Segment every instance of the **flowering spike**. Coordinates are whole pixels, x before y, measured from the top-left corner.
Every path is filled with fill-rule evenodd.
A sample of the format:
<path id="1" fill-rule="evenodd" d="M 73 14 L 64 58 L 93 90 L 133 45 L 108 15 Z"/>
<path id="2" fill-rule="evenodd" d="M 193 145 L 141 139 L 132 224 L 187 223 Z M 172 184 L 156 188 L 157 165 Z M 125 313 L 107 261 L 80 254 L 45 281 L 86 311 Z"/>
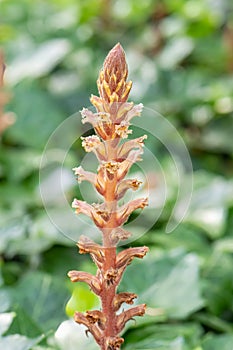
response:
<path id="1" fill-rule="evenodd" d="M 77 311 L 74 317 L 76 322 L 87 326 L 87 332 L 91 333 L 102 350 L 119 350 L 124 341 L 119 335 L 127 321 L 136 316 L 142 316 L 145 312 L 145 304 L 139 305 L 121 313 L 117 313 L 123 303 L 132 305 L 137 295 L 133 293 L 123 292 L 117 294 L 117 288 L 126 268 L 134 258 L 143 258 L 148 251 L 148 247 L 137 247 L 124 250 L 117 254 L 116 244 L 121 241 L 129 239 L 132 234 L 122 227 L 133 211 L 148 205 L 148 198 L 135 199 L 121 206 L 118 203 L 129 189 L 136 191 L 142 182 L 135 179 L 125 179 L 126 175 L 134 163 L 140 160 L 143 153 L 144 140 L 148 137 L 145 135 L 131 140 L 125 141 L 132 132 L 130 128 L 130 122 L 133 117 L 140 116 L 143 106 L 142 104 L 135 105 L 131 102 L 127 102 L 128 96 L 132 86 L 132 81 L 127 81 L 128 69 L 124 52 L 120 44 L 117 44 L 109 53 L 105 60 L 97 81 L 99 96 L 91 96 L 90 101 L 96 109 L 94 113 L 85 108 L 81 112 L 83 123 L 90 123 L 94 128 L 96 135 L 82 137 L 82 145 L 86 152 L 93 152 L 97 157 L 99 164 L 96 174 L 84 170 L 81 166 L 73 169 L 78 178 L 78 182 L 89 181 L 103 198 L 102 203 L 90 204 L 74 198 L 72 206 L 77 214 L 81 213 L 90 217 L 101 232 L 103 245 L 98 244 L 87 237 L 81 236 L 77 244 L 81 255 L 89 253 L 97 268 L 95 276 L 85 272 L 71 271 L 67 273 L 73 282 L 86 282 L 92 290 L 101 300 L 101 310 L 87 311 L 83 314 Z"/>

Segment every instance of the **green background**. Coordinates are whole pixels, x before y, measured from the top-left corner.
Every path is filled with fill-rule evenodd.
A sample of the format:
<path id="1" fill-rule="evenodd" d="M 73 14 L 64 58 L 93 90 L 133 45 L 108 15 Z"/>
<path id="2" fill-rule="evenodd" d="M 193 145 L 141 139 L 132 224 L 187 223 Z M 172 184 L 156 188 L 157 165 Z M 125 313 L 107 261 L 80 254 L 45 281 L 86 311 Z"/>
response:
<path id="1" fill-rule="evenodd" d="M 39 172 L 43 171 L 43 181 L 52 176 L 45 188 L 51 195 L 52 201 L 48 206 L 62 221 L 69 237 L 69 222 L 63 214 L 63 205 L 56 190 L 56 182 L 60 181 L 56 173 L 71 132 L 63 133 L 51 149 L 48 164 L 40 164 L 41 156 L 49 137 L 59 125 L 71 115 L 90 105 L 89 96 L 97 93 L 96 80 L 106 54 L 118 41 L 124 47 L 129 65 L 130 78 L 134 83 L 130 99 L 160 113 L 173 124 L 185 142 L 192 160 L 194 181 L 192 201 L 184 219 L 170 235 L 166 233 L 166 225 L 177 198 L 177 182 L 173 174 L 174 166 L 170 155 L 160 143 L 148 138 L 146 145 L 155 155 L 164 173 L 168 193 L 161 215 L 148 233 L 130 245 L 148 244 L 151 253 L 142 261 L 134 261 L 126 273 L 119 289 L 140 293 L 139 302 L 147 302 L 148 315 L 128 324 L 123 349 L 196 350 L 233 350 L 233 153 L 233 6 L 231 0 L 166 0 L 162 1 L 108 0 L 59 0 L 55 1 L 1 0 L 0 5 L 0 45 L 4 50 L 7 64 L 6 81 L 13 98 L 5 108 L 16 113 L 16 122 L 1 136 L 0 155 L 0 265 L 0 347 L 11 350 L 96 349 L 91 337 L 87 339 L 83 330 L 69 320 L 75 310 L 83 311 L 98 306 L 98 301 L 83 284 L 72 285 L 65 274 L 71 269 L 96 271 L 88 256 L 78 256 L 74 241 L 64 236 L 50 221 L 44 208 L 39 191 Z M 84 155 L 79 139 L 70 148 L 64 164 L 67 184 L 65 189 L 68 206 L 80 192 L 70 169 L 79 164 Z M 184 174 L 186 181 L 191 179 L 192 171 Z M 92 191 L 87 188 L 87 193 L 91 198 Z M 77 129 L 78 136 L 84 130 Z M 85 228 L 76 227 L 78 232 Z"/>

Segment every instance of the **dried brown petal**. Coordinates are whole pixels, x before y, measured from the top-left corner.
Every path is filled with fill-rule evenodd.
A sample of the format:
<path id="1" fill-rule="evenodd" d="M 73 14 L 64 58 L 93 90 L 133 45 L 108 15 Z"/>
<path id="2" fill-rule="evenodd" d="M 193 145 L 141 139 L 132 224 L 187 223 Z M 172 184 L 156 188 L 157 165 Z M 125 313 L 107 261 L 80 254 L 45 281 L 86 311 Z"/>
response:
<path id="1" fill-rule="evenodd" d="M 78 200 L 75 198 L 72 203 L 72 207 L 76 209 L 75 211 L 77 215 L 78 214 L 81 213 L 91 218 L 95 223 L 98 227 L 103 227 L 105 223 L 105 218 L 106 216 L 105 211 L 96 210 L 95 206 L 89 204 L 84 201 Z"/>
<path id="2" fill-rule="evenodd" d="M 89 273 L 81 271 L 80 271 L 73 270 L 68 272 L 68 276 L 69 276 L 72 282 L 84 282 L 88 284 L 92 290 L 96 295 L 99 295 L 101 291 L 101 284 L 98 278 L 95 276 Z"/>
<path id="3" fill-rule="evenodd" d="M 107 346 L 107 350 L 119 350 L 121 346 L 124 342 L 124 339 L 120 337 L 108 337 L 107 341 L 106 342 Z"/>
<path id="4" fill-rule="evenodd" d="M 116 260 L 116 267 L 119 268 L 124 267 L 130 264 L 135 257 L 138 258 L 143 258 L 149 250 L 149 248 L 145 246 L 141 247 L 137 247 L 129 248 L 118 253 Z"/>
<path id="5" fill-rule="evenodd" d="M 98 310 L 95 310 L 91 311 L 86 311 L 84 314 L 85 318 L 86 317 L 90 324 L 94 324 L 97 323 L 100 329 L 104 330 L 106 323 L 106 318 L 102 312 Z"/>
<path id="6" fill-rule="evenodd" d="M 89 238 L 85 236 L 82 235 L 79 240 L 77 244 L 79 248 L 79 252 L 80 254 L 84 254 L 89 253 L 91 256 L 95 264 L 100 268 L 101 268 L 105 258 L 104 255 L 104 249 L 98 244 L 93 241 Z"/>
<path id="7" fill-rule="evenodd" d="M 121 207 L 120 208 L 117 213 L 117 221 L 119 225 L 120 226 L 127 221 L 132 212 L 137 209 L 142 209 L 146 206 L 148 206 L 148 198 L 141 198 L 133 200 L 126 204 Z"/>
<path id="8" fill-rule="evenodd" d="M 118 317 L 117 315 L 117 328 L 118 332 L 121 332 L 125 325 L 128 321 L 133 319 L 133 317 L 138 316 L 143 316 L 145 313 L 146 308 L 146 304 L 140 304 L 142 305 L 138 305 L 127 310 L 122 312 Z"/>
<path id="9" fill-rule="evenodd" d="M 137 295 L 133 293 L 123 292 L 122 293 L 116 294 L 113 301 L 114 310 L 116 311 L 119 310 L 119 309 L 123 303 L 132 304 L 133 304 L 135 298 L 137 298 Z"/>
<path id="10" fill-rule="evenodd" d="M 102 337 L 102 333 L 98 326 L 92 322 L 91 321 L 89 315 L 81 313 L 82 312 L 75 312 L 74 317 L 74 319 L 76 323 L 85 325 L 88 329 L 88 330 L 94 337 L 98 344 L 99 344 Z"/>
<path id="11" fill-rule="evenodd" d="M 118 270 L 113 268 L 112 266 L 111 268 L 104 273 L 104 278 L 108 286 L 113 285 L 115 281 L 118 276 Z"/>

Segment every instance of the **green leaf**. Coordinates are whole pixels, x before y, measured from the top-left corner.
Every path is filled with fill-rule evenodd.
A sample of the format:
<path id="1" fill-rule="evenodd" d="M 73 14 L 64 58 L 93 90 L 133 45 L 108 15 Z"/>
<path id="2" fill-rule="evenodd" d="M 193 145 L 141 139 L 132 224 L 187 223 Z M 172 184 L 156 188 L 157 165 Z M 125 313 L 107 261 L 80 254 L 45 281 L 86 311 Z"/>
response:
<path id="1" fill-rule="evenodd" d="M 214 250 L 211 256 L 205 261 L 205 265 L 203 268 L 203 275 L 205 278 L 203 282 L 203 295 L 206 301 L 206 305 L 209 311 L 213 314 L 220 317 L 225 313 L 231 312 L 233 311 L 232 298 L 233 291 L 232 278 L 232 273 L 233 259 L 231 254 L 224 253 Z"/>
<path id="2" fill-rule="evenodd" d="M 233 331 L 233 327 L 228 323 L 220 318 L 213 315 L 213 314 L 201 312 L 194 315 L 194 319 L 198 321 L 205 326 L 206 326 L 212 329 L 213 330 L 220 332 L 231 332 Z"/>
<path id="3" fill-rule="evenodd" d="M 27 310 L 27 309 L 18 306 L 14 308 L 15 310 L 15 316 L 7 332 L 7 335 L 18 334 L 19 334 L 32 338 L 36 337 L 42 334 L 43 332 L 40 325 L 35 322 L 29 314 Z"/>
<path id="4" fill-rule="evenodd" d="M 5 312 L 10 309 L 11 303 L 11 299 L 8 292 L 5 290 L 1 290 L 0 288 L 0 314 L 1 312 Z"/>
<path id="5" fill-rule="evenodd" d="M 45 91 L 40 88 L 36 82 L 25 81 L 15 86 L 14 97 L 9 107 L 13 110 L 17 111 L 18 118 L 13 126 L 7 130 L 6 137 L 15 140 L 13 141 L 28 146 L 43 149 L 49 137 L 59 124 L 64 118 L 60 108 L 55 103 L 51 97 Z"/>
<path id="6" fill-rule="evenodd" d="M 194 46 L 193 42 L 191 38 L 185 37 L 181 38 L 176 38 L 167 43 L 167 44 L 163 50 L 160 54 L 159 59 L 159 63 L 162 68 L 166 69 L 170 69 L 175 67 L 187 57 L 192 51 Z"/>
<path id="7" fill-rule="evenodd" d="M 34 150 L 24 149 L 15 149 L 11 150 L 7 149 L 3 151 L 0 150 L 0 161 L 4 169 L 4 176 L 11 182 L 16 182 L 18 183 L 27 177 L 35 171 L 39 171 L 38 170 L 40 164 L 41 156 L 42 155 Z M 17 168 L 17 171 L 13 170 Z"/>
<path id="8" fill-rule="evenodd" d="M 190 222 L 200 227 L 206 231 L 211 238 L 217 238 L 223 235 L 226 222 L 227 214 L 227 209 L 232 202 L 233 188 L 233 183 L 231 180 L 227 180 L 220 176 L 216 177 L 202 171 L 198 171 L 200 172 L 196 172 L 194 179 L 194 190 L 192 195 L 192 199 L 186 216 L 184 221 Z"/>
<path id="9" fill-rule="evenodd" d="M 16 58 L 14 62 L 12 62 L 8 72 L 8 78 L 10 82 L 15 84 L 26 78 L 32 78 L 34 79 L 47 74 L 59 63 L 68 52 L 70 48 L 70 43 L 65 39 L 56 39 L 47 41 L 45 41 L 40 45 L 33 48 L 28 48 L 27 52 Z"/>
<path id="10" fill-rule="evenodd" d="M 27 337 L 16 334 L 15 335 L 11 335 L 1 338 L 0 339 L 0 346 L 2 349 L 9 350 L 13 349 L 16 350 L 30 350 L 34 345 L 39 343 L 43 338 L 43 336 L 32 339 L 27 338 Z"/>
<path id="11" fill-rule="evenodd" d="M 66 308 L 66 312 L 68 316 L 73 317 L 75 311 L 85 312 L 86 310 L 90 310 L 99 306 L 99 300 L 97 296 L 90 291 L 86 285 L 82 284 L 79 283 L 73 290 L 72 295 L 68 302 L 67 303 Z"/>
<path id="12" fill-rule="evenodd" d="M 211 335 L 207 336 L 203 342 L 203 350 L 220 350 L 218 349 L 225 350 L 232 350 L 233 339 L 233 335 L 231 334 L 226 334 L 224 335 L 218 335 L 220 336 L 215 335 Z"/>
<path id="13" fill-rule="evenodd" d="M 20 306 L 26 310 L 30 310 L 30 316 L 35 323 L 39 324 L 44 331 L 51 329 L 53 329 L 65 318 L 64 305 L 69 295 L 68 290 L 63 280 L 44 273 L 34 271 L 28 273 L 20 280 L 18 284 L 11 288 L 9 288 L 13 299 L 16 305 Z"/>
<path id="14" fill-rule="evenodd" d="M 161 346 L 161 349 L 171 349 L 173 350 L 172 346 L 176 346 L 182 349 L 194 349 L 195 346 L 197 346 L 201 335 L 202 335 L 203 331 L 199 325 L 194 323 L 184 323 L 182 324 L 151 324 L 143 327 L 139 327 L 133 328 L 133 327 L 124 334 L 125 340 L 125 345 L 126 349 L 145 349 L 153 349 L 158 347 L 156 346 Z"/>
<path id="15" fill-rule="evenodd" d="M 233 130 L 233 120 L 232 116 L 225 116 L 214 120 L 209 123 L 203 131 L 200 142 L 203 146 L 204 147 L 209 150 L 216 150 L 224 152 L 231 154 L 233 153 L 233 146 L 231 141 L 231 137 Z"/>
<path id="16" fill-rule="evenodd" d="M 1 313 L 0 316 L 0 336 L 6 332 L 10 326 L 15 316 L 15 313 L 13 312 L 9 313 Z"/>
<path id="17" fill-rule="evenodd" d="M 167 255 L 165 255 L 159 259 L 152 258 L 150 255 L 144 261 L 139 263 L 134 262 L 126 271 L 121 288 L 121 289 L 138 293 L 140 297 L 139 301 L 145 302 L 150 308 L 162 308 L 168 317 L 180 319 L 186 317 L 203 306 L 203 301 L 200 294 L 200 288 L 198 262 L 197 256 L 193 254 L 185 254 L 178 251 L 174 251 Z"/>
<path id="18" fill-rule="evenodd" d="M 164 231 L 157 230 L 149 232 L 147 235 L 144 236 L 139 240 L 143 242 L 137 244 L 146 244 L 150 245 L 152 244 L 157 247 L 161 247 L 165 250 L 170 250 L 176 248 L 183 248 L 189 252 L 194 252 L 202 256 L 208 254 L 211 250 L 209 243 L 204 232 L 194 225 L 186 223 L 180 223 L 176 229 L 170 234 L 165 234 Z"/>
<path id="19" fill-rule="evenodd" d="M 3 251 L 7 254 L 11 256 L 18 254 L 30 255 L 37 254 L 46 250 L 54 244 L 59 244 L 70 245 L 71 241 L 62 234 L 58 230 L 55 226 L 50 220 L 48 216 L 45 212 L 38 212 L 36 217 L 34 215 L 33 222 L 30 218 L 26 218 L 23 222 L 21 217 L 17 220 L 11 220 L 8 225 L 6 225 L 0 229 L 0 234 L 2 239 L 0 247 L 0 251 Z"/>
<path id="20" fill-rule="evenodd" d="M 142 341 L 123 347 L 123 349 L 128 350 L 145 350 L 143 349 L 152 350 L 185 350 L 184 345 L 184 341 L 182 337 L 176 337 L 174 340 L 168 341 L 160 339 L 156 340 L 151 337 L 152 338 L 142 340 Z"/>

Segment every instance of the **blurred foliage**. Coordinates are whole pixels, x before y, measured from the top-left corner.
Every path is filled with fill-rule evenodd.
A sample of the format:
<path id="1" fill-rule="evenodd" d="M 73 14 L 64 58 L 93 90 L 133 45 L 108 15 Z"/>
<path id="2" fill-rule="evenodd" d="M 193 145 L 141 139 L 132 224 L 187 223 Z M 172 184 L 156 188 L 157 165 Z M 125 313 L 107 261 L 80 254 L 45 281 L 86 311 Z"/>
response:
<path id="1" fill-rule="evenodd" d="M 149 145 L 161 165 L 168 185 L 168 194 L 162 214 L 150 232 L 140 238 L 135 244 L 148 244 L 151 252 L 145 261 L 135 262 L 128 268 L 120 289 L 140 293 L 139 301 L 145 301 L 148 306 L 148 315 L 127 326 L 123 349 L 192 350 L 232 350 L 233 338 L 233 182 L 232 178 L 233 170 L 233 6 L 231 0 L 84 0 L 21 0 L 0 0 L 0 45 L 5 51 L 7 66 L 6 82 L 13 96 L 6 109 L 17 114 L 17 122 L 2 134 L 0 153 L 0 252 L 1 256 L 0 297 L 0 347 L 7 349 L 61 350 L 83 348 L 96 349 L 92 340 L 85 337 L 85 331 L 68 318 L 74 311 L 98 306 L 98 301 L 81 285 L 71 285 L 66 276 L 68 270 L 75 268 L 93 271 L 93 265 L 88 258 L 77 254 L 74 242 L 62 235 L 46 214 L 39 192 L 39 170 L 45 167 L 45 177 L 41 180 L 47 192 L 54 215 L 62 221 L 69 237 L 69 230 L 82 231 L 83 227 L 73 227 L 63 214 L 63 208 L 56 185 L 60 162 L 64 160 L 65 176 L 65 193 L 69 204 L 78 190 L 70 169 L 80 162 L 84 154 L 77 140 L 70 149 L 68 156 L 64 154 L 66 142 L 70 134 L 62 133 L 51 148 L 46 164 L 40 164 L 41 155 L 49 137 L 68 116 L 89 105 L 89 95 L 97 91 L 95 83 L 99 69 L 108 51 L 119 41 L 125 49 L 130 70 L 130 77 L 134 83 L 130 99 L 140 102 L 164 115 L 177 129 L 185 141 L 192 159 L 194 185 L 192 201 L 185 218 L 170 236 L 163 232 L 176 200 L 176 185 L 174 181 L 171 158 L 166 150 L 155 142 Z M 77 137 L 84 131 L 77 128 Z"/>

